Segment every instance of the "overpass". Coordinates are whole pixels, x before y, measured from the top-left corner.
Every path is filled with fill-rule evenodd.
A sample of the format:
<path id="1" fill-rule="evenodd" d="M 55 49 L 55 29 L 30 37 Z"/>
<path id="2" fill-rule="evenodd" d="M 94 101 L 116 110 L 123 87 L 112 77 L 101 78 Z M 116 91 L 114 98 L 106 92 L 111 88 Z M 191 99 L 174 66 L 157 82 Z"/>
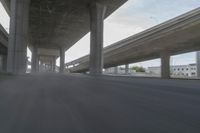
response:
<path id="1" fill-rule="evenodd" d="M 39 63 L 50 64 L 55 64 L 55 58 L 60 57 L 60 72 L 64 72 L 65 56 L 65 51 L 67 50 L 78 41 L 86 34 L 91 30 L 91 37 L 93 38 L 91 42 L 92 52 L 94 59 L 93 63 L 93 67 L 94 73 L 101 73 L 102 64 L 101 59 L 95 59 L 97 58 L 101 58 L 101 50 L 103 39 L 103 20 L 107 17 L 128 0 L 60 0 L 46 0 L 42 1 L 38 0 L 1 0 L 6 10 L 10 16 L 11 20 L 9 43 L 8 52 L 8 64 L 7 68 L 8 72 L 15 73 L 25 73 L 26 69 L 26 48 L 28 44 L 32 52 L 32 72 L 37 72 Z M 98 60 L 98 62 L 94 61 Z"/>
<path id="2" fill-rule="evenodd" d="M 8 40 L 8 34 L 5 30 L 1 24 L 0 25 L 0 73 L 2 71 L 6 71 L 7 59 L 7 54 Z"/>
<path id="3" fill-rule="evenodd" d="M 132 63 L 153 59 L 157 58 L 161 58 L 162 68 L 162 77 L 169 78 L 170 74 L 169 60 L 171 55 L 174 55 L 192 51 L 200 50 L 200 7 L 194 10 L 187 13 L 165 22 L 147 30 L 135 35 L 129 37 L 125 39 L 115 43 L 103 49 L 104 57 L 104 68 L 114 67 L 117 66 Z M 76 60 L 69 62 L 64 65 L 71 68 L 68 69 L 72 72 L 85 72 L 89 70 L 89 55 L 80 58 Z"/>
<path id="4" fill-rule="evenodd" d="M 101 75 L 102 65 L 103 20 L 106 5 L 108 9 L 107 15 L 126 1 L 116 0 L 98 0 L 100 1 L 84 0 L 1 0 L 9 13 L 11 17 L 11 24 L 9 37 L 8 54 L 8 63 L 7 70 L 17 75 L 7 74 L 0 74 L 0 133 L 87 133 L 122 133 L 158 132 L 165 133 L 170 132 L 193 133 L 200 132 L 200 114 L 200 82 L 197 80 L 177 80 L 121 77 L 116 77 Z M 167 40 L 171 44 L 176 44 L 173 48 L 179 48 L 176 41 L 180 41 L 180 47 L 186 49 L 186 45 L 181 45 L 185 41 L 192 45 L 194 49 L 198 49 L 197 45 L 199 36 L 199 25 L 198 14 L 192 13 L 195 17 L 188 17 L 188 19 L 178 19 L 184 26 L 179 25 L 176 23 L 167 27 L 159 28 L 163 25 L 156 27 L 155 33 L 150 30 L 143 36 L 144 32 L 135 37 L 134 45 L 130 47 L 126 47 L 129 41 L 133 41 L 134 37 L 126 39 L 120 42 L 121 45 L 113 45 L 104 50 L 107 56 L 119 58 L 122 63 L 128 63 L 133 61 L 131 57 L 136 57 L 133 53 L 140 55 L 144 55 L 143 58 L 138 56 L 138 60 L 148 59 L 147 57 L 155 58 L 163 52 L 163 64 L 168 64 L 169 59 L 169 55 L 173 54 L 172 45 L 166 45 Z M 57 74 L 53 73 L 43 74 L 24 74 L 26 61 L 26 50 L 27 44 L 30 45 L 33 56 L 31 64 L 33 72 L 37 69 L 38 64 L 42 62 L 46 65 L 53 61 L 49 58 L 61 56 L 61 73 L 64 66 L 64 51 L 66 50 L 83 36 L 91 28 L 91 37 L 90 72 L 94 76 L 79 74 Z M 130 52 L 134 55 L 126 55 L 127 60 L 125 62 L 120 56 L 125 51 Z M 110 66 L 118 64 L 117 59 L 110 62 Z M 157 50 L 157 54 L 150 54 L 152 49 Z M 164 50 L 160 50 L 159 43 L 163 44 Z M 186 51 L 190 51 L 192 47 L 188 47 Z M 147 53 L 139 53 L 140 50 Z M 115 50 L 119 53 L 111 52 Z M 8 6 L 10 1 L 11 8 Z M 62 42 L 66 42 L 65 46 Z M 110 67 L 108 63 L 106 67 Z M 181 39 L 180 34 L 183 35 Z M 170 40 L 175 38 L 177 40 Z M 150 48 L 149 51 L 146 47 Z M 135 52 L 132 52 L 133 48 Z M 158 37 L 155 41 L 156 36 Z"/>

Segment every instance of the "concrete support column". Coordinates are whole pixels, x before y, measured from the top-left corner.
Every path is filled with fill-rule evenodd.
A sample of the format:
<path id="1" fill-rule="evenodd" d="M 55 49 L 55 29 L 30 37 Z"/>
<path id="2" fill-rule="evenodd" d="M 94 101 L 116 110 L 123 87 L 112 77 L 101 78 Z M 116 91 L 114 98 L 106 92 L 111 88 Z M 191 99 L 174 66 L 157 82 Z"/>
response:
<path id="1" fill-rule="evenodd" d="M 53 57 L 50 62 L 50 71 L 53 72 L 54 72 L 53 67 Z"/>
<path id="2" fill-rule="evenodd" d="M 115 67 L 114 68 L 114 74 L 118 74 L 118 66 L 117 66 Z"/>
<path id="3" fill-rule="evenodd" d="M 65 50 L 66 49 L 62 48 L 60 50 L 60 73 L 64 73 L 65 63 Z"/>
<path id="4" fill-rule="evenodd" d="M 42 61 L 40 61 L 40 65 L 43 66 L 44 64 L 44 62 Z"/>
<path id="5" fill-rule="evenodd" d="M 196 54 L 196 59 L 197 73 L 197 77 L 200 78 L 200 52 L 199 50 Z"/>
<path id="6" fill-rule="evenodd" d="M 94 75 L 98 75 L 102 74 L 103 66 L 103 52 L 102 54 L 103 46 L 103 30 L 104 16 L 106 11 L 106 7 L 105 6 L 98 3 L 94 3 L 90 5 L 90 28 L 91 32 L 90 43 L 90 74 Z"/>
<path id="7" fill-rule="evenodd" d="M 169 79 L 170 77 L 170 54 L 168 52 L 164 52 L 162 53 L 161 54 L 161 78 Z"/>
<path id="8" fill-rule="evenodd" d="M 10 31 L 9 40 L 8 51 L 7 70 L 7 72 L 18 74 L 27 72 L 26 71 L 26 58 L 28 38 L 28 30 L 29 14 L 29 10 L 30 0 L 11 0 L 11 8 L 10 27 Z"/>
<path id="9" fill-rule="evenodd" d="M 45 62 L 45 67 L 44 67 L 46 71 L 47 67 L 47 64 Z"/>
<path id="10" fill-rule="evenodd" d="M 38 69 L 37 68 L 38 64 L 39 66 L 38 62 L 39 64 L 38 59 L 38 48 L 35 46 L 33 46 L 32 56 L 31 67 L 31 72 L 33 73 L 37 72 Z"/>
<path id="11" fill-rule="evenodd" d="M 53 57 L 53 72 L 56 72 L 56 57 Z"/>
<path id="12" fill-rule="evenodd" d="M 126 64 L 125 67 L 125 74 L 128 75 L 129 73 L 129 64 Z"/>
<path id="13" fill-rule="evenodd" d="M 36 66 L 36 72 L 40 72 L 40 60 L 41 56 L 37 55 Z"/>

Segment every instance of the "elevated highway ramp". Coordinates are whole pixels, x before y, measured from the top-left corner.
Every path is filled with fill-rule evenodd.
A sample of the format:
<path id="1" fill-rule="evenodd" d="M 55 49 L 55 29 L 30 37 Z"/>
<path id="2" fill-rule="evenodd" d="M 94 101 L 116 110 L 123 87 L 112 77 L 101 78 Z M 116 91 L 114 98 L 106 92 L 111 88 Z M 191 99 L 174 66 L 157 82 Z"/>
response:
<path id="1" fill-rule="evenodd" d="M 107 68 L 127 64 L 153 59 L 161 57 L 164 52 L 171 56 L 172 55 L 188 52 L 200 50 L 200 7 L 194 10 L 182 15 L 163 23 L 156 26 L 140 33 L 129 37 L 104 48 L 104 68 Z M 89 70 L 89 55 L 80 58 L 76 60 L 66 63 L 66 66 L 75 66 L 69 69 L 72 72 L 84 72 Z"/>

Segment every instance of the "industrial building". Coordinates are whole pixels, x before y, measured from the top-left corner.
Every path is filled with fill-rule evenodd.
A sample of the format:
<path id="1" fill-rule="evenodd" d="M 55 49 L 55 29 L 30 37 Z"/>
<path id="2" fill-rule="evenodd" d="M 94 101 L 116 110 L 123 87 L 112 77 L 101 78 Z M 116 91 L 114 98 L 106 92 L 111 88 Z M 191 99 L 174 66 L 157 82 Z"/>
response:
<path id="1" fill-rule="evenodd" d="M 197 65 L 195 64 L 191 64 L 187 65 L 182 65 L 170 66 L 170 72 L 172 77 L 197 77 Z M 149 67 L 147 71 L 149 73 L 157 75 L 160 75 L 161 71 L 161 68 L 159 67 Z"/>

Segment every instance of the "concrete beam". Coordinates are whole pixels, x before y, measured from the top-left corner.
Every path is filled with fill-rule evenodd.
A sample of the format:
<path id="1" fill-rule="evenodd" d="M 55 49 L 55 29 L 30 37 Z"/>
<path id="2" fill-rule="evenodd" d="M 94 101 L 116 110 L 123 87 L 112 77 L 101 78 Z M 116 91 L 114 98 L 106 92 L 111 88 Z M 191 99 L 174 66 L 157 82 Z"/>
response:
<path id="1" fill-rule="evenodd" d="M 54 56 L 59 57 L 59 49 L 55 49 L 45 48 L 38 48 L 38 54 L 41 55 L 46 56 L 44 55 L 49 56 Z"/>
<path id="2" fill-rule="evenodd" d="M 103 66 L 103 51 L 102 53 L 103 47 L 103 30 L 104 16 L 106 12 L 106 8 L 105 6 L 98 3 L 94 3 L 90 5 L 90 28 L 91 32 L 90 43 L 90 74 L 94 75 L 98 75 L 102 74 Z"/>
<path id="3" fill-rule="evenodd" d="M 161 55 L 161 78 L 169 79 L 170 77 L 170 54 L 167 52 L 162 52 Z"/>
<path id="4" fill-rule="evenodd" d="M 27 54 L 28 35 L 28 30 L 29 14 L 29 10 L 30 0 L 12 0 L 11 3 L 11 11 L 10 30 L 9 43 L 8 47 L 8 51 L 7 72 L 18 74 L 25 73 L 26 71 L 26 65 L 27 57 L 26 52 Z"/>

